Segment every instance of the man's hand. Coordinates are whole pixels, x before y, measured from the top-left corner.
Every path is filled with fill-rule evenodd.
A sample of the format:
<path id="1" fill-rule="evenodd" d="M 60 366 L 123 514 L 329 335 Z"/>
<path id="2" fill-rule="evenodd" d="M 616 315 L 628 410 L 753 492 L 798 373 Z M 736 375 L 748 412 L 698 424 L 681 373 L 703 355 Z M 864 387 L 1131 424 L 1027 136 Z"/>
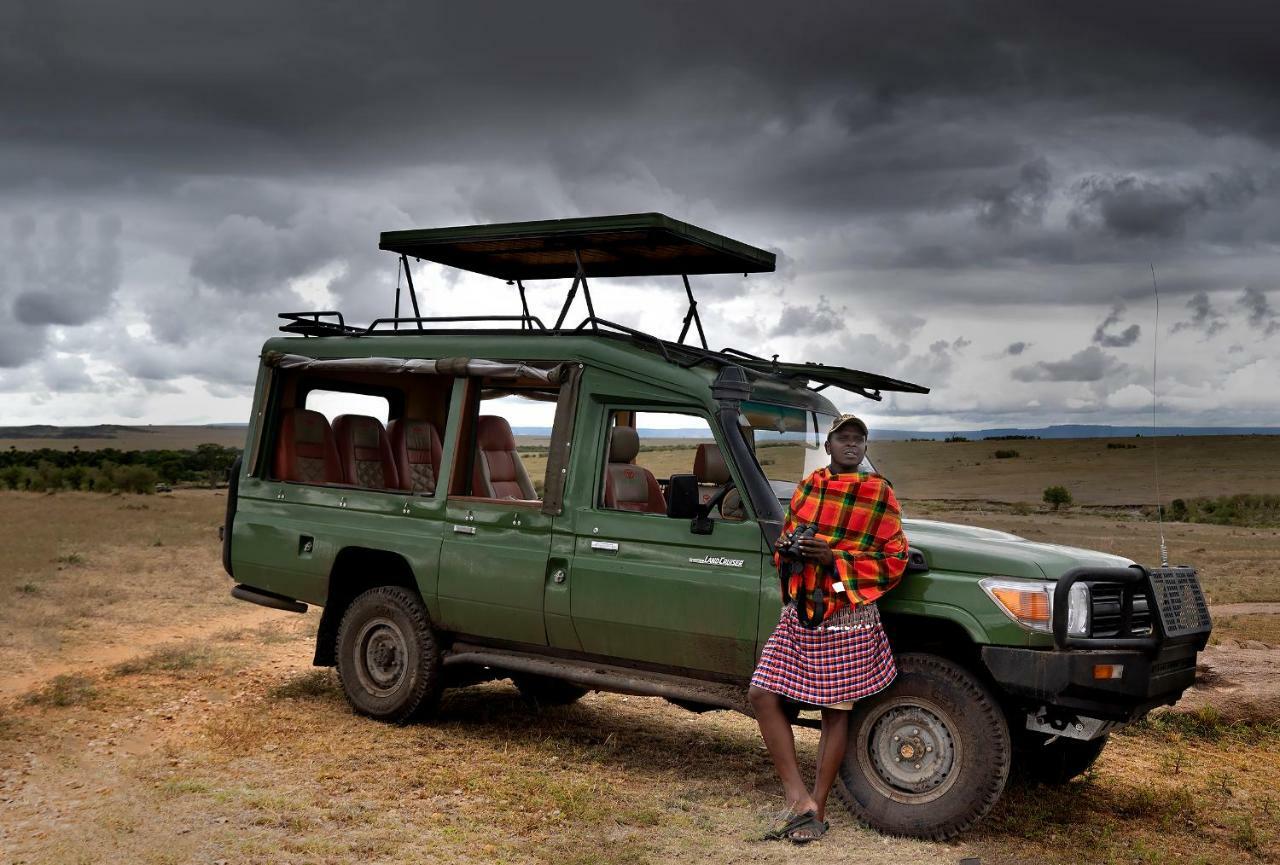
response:
<path id="1" fill-rule="evenodd" d="M 817 538 L 807 538 L 799 542 L 800 551 L 804 557 L 818 562 L 823 565 L 832 565 L 834 558 L 832 550 L 827 541 Z"/>

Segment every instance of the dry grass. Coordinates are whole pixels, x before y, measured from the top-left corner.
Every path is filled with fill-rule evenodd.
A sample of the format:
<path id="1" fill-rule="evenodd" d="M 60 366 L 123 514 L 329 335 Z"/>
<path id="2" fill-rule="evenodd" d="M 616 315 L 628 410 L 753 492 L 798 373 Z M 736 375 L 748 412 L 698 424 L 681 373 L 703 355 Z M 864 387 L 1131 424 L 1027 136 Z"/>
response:
<path id="1" fill-rule="evenodd" d="M 1215 618 L 1211 643 L 1218 644 L 1227 639 L 1238 641 L 1250 640 L 1262 642 L 1272 647 L 1280 647 L 1280 615 L 1268 614 L 1252 615 L 1246 614 Z"/>
<path id="2" fill-rule="evenodd" d="M 0 495 L 0 513 L 11 567 L 0 578 L 0 663 L 26 660 L 46 672 L 38 687 L 0 709 L 0 860 L 31 863 L 339 862 L 586 863 L 695 861 L 952 863 L 969 854 L 985 863 L 1280 862 L 1280 731 L 1274 723 L 1227 724 L 1213 711 L 1162 718 L 1117 734 L 1093 772 L 1063 789 L 1012 787 L 989 819 L 955 845 L 885 839 L 859 828 L 836 807 L 831 838 L 804 850 L 749 840 L 781 805 L 777 783 L 752 721 L 727 712 L 696 716 L 657 700 L 594 694 L 572 707 L 534 711 L 504 682 L 449 693 L 436 722 L 398 727 L 374 723 L 351 713 L 331 671 L 309 667 L 316 618 L 265 611 L 229 600 L 214 533 L 225 499 L 211 492 L 191 491 L 126 510 L 127 499 L 87 495 Z M 1152 561 L 1152 525 L 1117 511 L 1074 511 L 1054 516 L 1004 505 L 910 502 L 912 514 L 1008 529 L 1027 537 L 1108 549 Z M 1214 600 L 1276 600 L 1280 532 L 1199 525 L 1167 527 L 1175 557 L 1200 564 Z M 75 666 L 100 656 L 108 639 L 139 648 L 96 674 Z M 1242 614 L 1222 620 L 1227 633 L 1262 634 L 1280 618 Z M 812 771 L 817 735 L 798 732 L 802 764 Z"/>

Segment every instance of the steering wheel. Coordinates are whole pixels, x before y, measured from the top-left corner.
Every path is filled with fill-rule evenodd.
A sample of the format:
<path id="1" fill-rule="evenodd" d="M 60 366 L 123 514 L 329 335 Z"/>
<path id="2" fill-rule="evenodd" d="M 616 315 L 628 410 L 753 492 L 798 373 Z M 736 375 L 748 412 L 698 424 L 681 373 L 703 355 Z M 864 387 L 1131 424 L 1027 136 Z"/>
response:
<path id="1" fill-rule="evenodd" d="M 745 510 L 742 506 L 740 495 L 735 507 L 731 507 L 727 512 L 723 507 L 728 495 L 736 490 L 736 485 L 733 480 L 729 480 L 709 499 L 705 506 L 708 513 L 719 508 L 722 518 L 736 520 L 745 519 Z"/>

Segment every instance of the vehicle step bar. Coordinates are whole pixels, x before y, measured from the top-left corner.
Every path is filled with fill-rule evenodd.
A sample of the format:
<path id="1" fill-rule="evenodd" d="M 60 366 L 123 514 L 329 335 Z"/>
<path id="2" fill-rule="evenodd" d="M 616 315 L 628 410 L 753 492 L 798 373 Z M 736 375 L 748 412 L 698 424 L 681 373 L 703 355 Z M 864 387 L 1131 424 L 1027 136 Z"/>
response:
<path id="1" fill-rule="evenodd" d="M 462 665 L 482 666 L 512 672 L 546 676 L 570 682 L 583 687 L 639 696 L 653 696 L 736 711 L 753 716 L 744 688 L 712 682 L 692 682 L 681 677 L 631 668 L 572 659 L 532 656 L 521 653 L 460 643 L 455 643 L 452 651 L 443 658 L 445 666 Z"/>
<path id="2" fill-rule="evenodd" d="M 231 589 L 231 595 L 235 598 L 270 608 L 295 613 L 306 613 L 308 608 L 307 604 L 288 597 L 242 585 L 237 585 Z"/>

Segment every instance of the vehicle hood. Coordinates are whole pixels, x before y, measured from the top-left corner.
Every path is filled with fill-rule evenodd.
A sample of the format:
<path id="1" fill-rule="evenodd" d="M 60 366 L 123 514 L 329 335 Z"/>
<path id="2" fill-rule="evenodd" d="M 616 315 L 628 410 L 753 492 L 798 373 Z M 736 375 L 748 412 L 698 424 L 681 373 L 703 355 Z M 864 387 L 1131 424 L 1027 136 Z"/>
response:
<path id="1" fill-rule="evenodd" d="M 1010 533 L 991 529 L 923 519 L 903 519 L 903 528 L 911 547 L 923 552 L 930 568 L 957 572 L 1036 579 L 1056 579 L 1070 569 L 1083 566 L 1102 567 L 1126 567 L 1133 564 L 1130 559 L 1093 550 L 1032 541 Z"/>

